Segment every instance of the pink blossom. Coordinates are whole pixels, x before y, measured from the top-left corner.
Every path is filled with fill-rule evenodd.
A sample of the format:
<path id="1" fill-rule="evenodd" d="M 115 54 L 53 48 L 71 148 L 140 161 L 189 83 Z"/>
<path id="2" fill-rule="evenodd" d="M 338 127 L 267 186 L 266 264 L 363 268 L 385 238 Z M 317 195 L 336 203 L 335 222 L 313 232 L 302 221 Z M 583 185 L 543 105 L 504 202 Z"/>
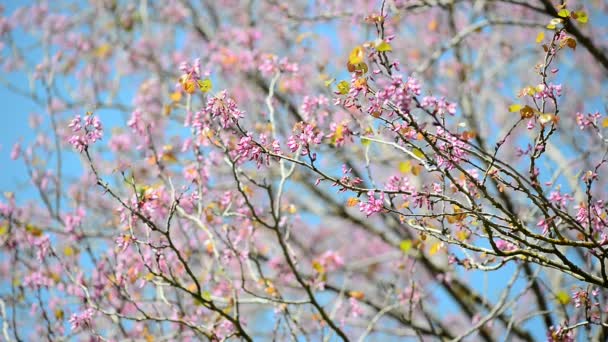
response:
<path id="1" fill-rule="evenodd" d="M 91 308 L 86 309 L 86 310 L 79 313 L 74 313 L 69 320 L 71 324 L 71 330 L 86 329 L 92 327 L 92 321 L 95 311 Z"/>
<path id="2" fill-rule="evenodd" d="M 368 199 L 367 203 L 363 201 L 359 203 L 359 208 L 361 212 L 365 213 L 368 217 L 376 213 L 381 213 L 384 209 L 384 192 L 380 192 L 380 196 L 377 200 L 375 197 L 375 194 L 373 190 L 371 190 L 367 193 Z"/>
<path id="3" fill-rule="evenodd" d="M 205 113 L 209 115 L 213 118 L 219 117 L 223 128 L 227 128 L 240 119 L 244 117 L 244 113 L 238 109 L 235 101 L 231 98 L 227 96 L 226 90 L 222 90 L 217 96 L 210 98 L 207 102 L 205 109 Z"/>

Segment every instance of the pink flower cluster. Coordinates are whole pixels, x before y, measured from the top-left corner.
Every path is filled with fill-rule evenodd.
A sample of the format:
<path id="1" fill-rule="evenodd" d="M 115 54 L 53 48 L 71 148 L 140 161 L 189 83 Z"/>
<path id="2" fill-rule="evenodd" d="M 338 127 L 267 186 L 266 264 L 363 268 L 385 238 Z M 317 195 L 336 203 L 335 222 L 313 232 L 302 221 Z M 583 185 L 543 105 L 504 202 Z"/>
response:
<path id="1" fill-rule="evenodd" d="M 262 74 L 263 76 L 268 77 L 274 75 L 277 71 L 290 73 L 294 74 L 299 71 L 299 67 L 297 63 L 290 63 L 287 57 L 280 59 L 275 55 L 268 55 L 264 56 L 258 69 Z"/>
<path id="2" fill-rule="evenodd" d="M 575 218 L 577 222 L 586 227 L 592 229 L 596 232 L 602 232 L 606 233 L 606 228 L 608 228 L 608 222 L 605 218 L 607 214 L 604 201 L 598 200 L 590 205 L 590 209 L 586 203 L 582 202 L 574 208 L 577 210 Z"/>
<path id="3" fill-rule="evenodd" d="M 209 98 L 209 99 L 203 112 L 209 115 L 213 118 L 219 117 L 223 128 L 227 128 L 244 116 L 244 113 L 238 109 L 236 102 L 231 98 L 227 96 L 226 90 L 222 90 L 217 96 Z"/>
<path id="4" fill-rule="evenodd" d="M 391 82 L 376 93 L 375 97 L 370 100 L 370 105 L 367 110 L 369 114 L 377 116 L 382 113 L 383 110 L 390 101 L 393 104 L 400 110 L 405 113 L 409 113 L 412 107 L 414 97 L 421 94 L 421 86 L 417 79 L 410 77 L 404 82 L 401 75 L 392 76 Z"/>
<path id="5" fill-rule="evenodd" d="M 504 252 L 507 252 L 512 251 L 517 249 L 517 246 L 514 244 L 510 242 L 500 239 L 495 242 L 496 247 L 500 250 Z"/>
<path id="6" fill-rule="evenodd" d="M 384 210 L 383 205 L 384 207 L 384 193 L 382 192 L 380 193 L 380 197 L 376 199 L 374 191 L 370 190 L 367 194 L 368 198 L 367 202 L 359 202 L 359 208 L 361 212 L 365 213 L 367 217 L 368 217 L 376 213 L 380 213 Z"/>
<path id="7" fill-rule="evenodd" d="M 316 127 L 312 125 L 307 123 L 299 122 L 294 126 L 293 130 L 295 134 L 289 137 L 287 141 L 287 144 L 291 152 L 295 152 L 301 148 L 301 155 L 306 155 L 309 153 L 309 149 L 311 145 L 317 145 L 321 143 L 324 136 Z"/>
<path id="8" fill-rule="evenodd" d="M 255 142 L 250 134 L 247 135 L 241 138 L 237 146 L 236 151 L 237 156 L 241 158 L 246 158 L 251 161 L 256 161 L 258 168 L 263 164 L 269 165 L 270 159 L 270 155 L 264 152 L 262 146 L 272 151 L 276 154 L 280 154 L 281 152 L 279 140 L 274 139 L 271 144 L 265 134 L 260 135 L 259 142 Z"/>
<path id="9" fill-rule="evenodd" d="M 446 156 L 446 157 L 439 155 L 437 157 L 437 164 L 440 168 L 444 167 L 448 170 L 451 170 L 455 168 L 455 165 L 459 163 L 466 158 L 466 151 L 464 150 L 466 147 L 466 143 L 462 141 L 457 137 L 446 131 L 441 127 L 437 127 L 437 135 L 443 139 L 437 141 L 437 146 Z"/>
<path id="10" fill-rule="evenodd" d="M 576 116 L 576 120 L 577 124 L 582 131 L 591 127 L 597 127 L 598 121 L 601 116 L 599 112 L 594 112 L 596 113 L 592 114 L 589 113 L 585 115 L 577 111 Z"/>
<path id="11" fill-rule="evenodd" d="M 91 327 L 94 313 L 93 309 L 89 308 L 82 312 L 73 314 L 69 320 L 71 324 L 71 329 L 74 330 L 81 329 L 85 329 Z"/>
<path id="12" fill-rule="evenodd" d="M 303 102 L 301 106 L 300 105 L 300 110 L 303 114 L 303 118 L 307 121 L 313 117 L 315 110 L 321 107 L 329 104 L 329 99 L 322 95 L 317 96 L 306 96 L 303 98 Z"/>
<path id="13" fill-rule="evenodd" d="M 433 96 L 425 96 L 421 101 L 420 105 L 430 111 L 441 116 L 445 115 L 447 113 L 451 115 L 455 115 L 457 106 L 456 103 L 453 103 L 446 101 L 445 97 L 437 98 Z"/>
<path id="14" fill-rule="evenodd" d="M 80 152 L 83 152 L 88 146 L 97 141 L 102 139 L 103 133 L 103 128 L 98 116 L 86 115 L 84 121 L 79 114 L 69 123 L 68 127 L 72 128 L 72 132 L 77 134 L 72 135 L 68 140 L 69 143 Z"/>

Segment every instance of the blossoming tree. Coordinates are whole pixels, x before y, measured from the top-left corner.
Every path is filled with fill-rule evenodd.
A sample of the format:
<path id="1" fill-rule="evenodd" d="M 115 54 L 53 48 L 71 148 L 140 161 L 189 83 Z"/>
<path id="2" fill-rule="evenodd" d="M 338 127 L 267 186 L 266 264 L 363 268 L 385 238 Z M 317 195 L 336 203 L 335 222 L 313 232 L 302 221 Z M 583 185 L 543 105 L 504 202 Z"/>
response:
<path id="1" fill-rule="evenodd" d="M 198 1 L 187 0 L 145 1 L 95 0 L 33 3 L 0 10 L 0 59 L 3 87 L 34 102 L 40 110 L 29 115 L 32 132 L 3 152 L 26 167 L 28 186 L 5 189 L 0 200 L 0 332 L 3 340 L 234 340 L 524 340 L 606 339 L 608 335 L 608 218 L 606 165 L 608 156 L 606 103 L 608 56 L 605 1 L 432 0 Z"/>

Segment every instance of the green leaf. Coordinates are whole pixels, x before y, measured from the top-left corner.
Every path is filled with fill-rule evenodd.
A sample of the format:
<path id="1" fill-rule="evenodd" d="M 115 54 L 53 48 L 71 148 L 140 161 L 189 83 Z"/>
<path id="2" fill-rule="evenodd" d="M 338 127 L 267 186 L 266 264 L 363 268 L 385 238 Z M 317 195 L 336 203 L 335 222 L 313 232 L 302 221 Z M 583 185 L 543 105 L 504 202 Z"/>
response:
<path id="1" fill-rule="evenodd" d="M 202 298 L 206 301 L 211 301 L 211 293 L 208 291 L 203 291 L 202 296 Z"/>
<path id="2" fill-rule="evenodd" d="M 570 16 L 570 11 L 564 8 L 565 9 L 561 9 L 558 13 L 558 16 L 564 18 L 566 18 Z"/>

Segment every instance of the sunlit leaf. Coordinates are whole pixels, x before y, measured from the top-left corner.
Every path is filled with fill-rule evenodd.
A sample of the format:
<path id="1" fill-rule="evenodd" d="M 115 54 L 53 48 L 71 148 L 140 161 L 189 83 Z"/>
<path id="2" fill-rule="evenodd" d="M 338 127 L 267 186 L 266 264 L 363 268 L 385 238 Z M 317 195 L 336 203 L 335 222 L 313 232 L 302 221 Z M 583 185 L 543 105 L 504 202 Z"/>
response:
<path id="1" fill-rule="evenodd" d="M 582 11 L 572 12 L 572 18 L 576 19 L 579 22 L 584 24 L 588 22 L 588 15 L 586 12 Z"/>
<path id="2" fill-rule="evenodd" d="M 464 230 L 461 230 L 456 233 L 456 238 L 461 241 L 464 241 L 468 239 L 469 235 L 469 233 L 468 232 Z"/>
<path id="3" fill-rule="evenodd" d="M 413 241 L 408 239 L 406 240 L 401 241 L 400 246 L 400 248 L 402 252 L 407 254 L 411 249 L 413 245 Z"/>
<path id="4" fill-rule="evenodd" d="M 27 224 L 25 227 L 26 231 L 32 235 L 35 236 L 41 236 L 42 234 L 42 230 L 39 228 L 31 224 Z"/>
<path id="5" fill-rule="evenodd" d="M 566 291 L 562 290 L 561 290 L 556 293 L 556 299 L 558 302 L 559 303 L 563 305 L 566 305 L 570 303 L 570 297 Z"/>
<path id="6" fill-rule="evenodd" d="M 317 261 L 313 261 L 312 266 L 315 271 L 320 274 L 324 274 L 325 273 L 325 269 L 321 263 Z"/>
<path id="7" fill-rule="evenodd" d="M 182 93 L 180 91 L 176 91 L 170 94 L 170 99 L 174 102 L 178 102 L 180 101 L 182 97 Z"/>
<path id="8" fill-rule="evenodd" d="M 189 94 L 193 94 L 195 92 L 196 88 L 195 82 L 192 80 L 187 79 L 182 85 L 183 89 Z"/>
<path id="9" fill-rule="evenodd" d="M 337 84 L 337 89 L 340 94 L 345 95 L 349 93 L 350 87 L 350 83 L 347 81 L 343 80 Z"/>
<path id="10" fill-rule="evenodd" d="M 563 21 L 563 19 L 559 18 L 555 18 L 550 21 L 550 22 L 547 26 L 548 29 L 556 29 L 557 25 L 561 24 Z"/>
<path id="11" fill-rule="evenodd" d="M 429 250 L 429 255 L 432 256 L 436 254 L 441 248 L 442 246 L 442 242 L 437 242 L 433 244 L 432 244 Z"/>
<path id="12" fill-rule="evenodd" d="M 538 33 L 536 39 L 536 43 L 541 43 L 543 40 L 545 36 L 545 33 L 542 31 Z"/>
<path id="13" fill-rule="evenodd" d="M 70 257 L 74 255 L 75 253 L 75 249 L 70 246 L 65 246 L 63 250 L 65 256 Z"/>
<path id="14" fill-rule="evenodd" d="M 364 60 L 364 48 L 361 46 L 356 46 L 351 52 L 349 56 L 349 63 L 353 65 L 361 64 Z"/>
<path id="15" fill-rule="evenodd" d="M 206 79 L 202 80 L 198 80 L 198 85 L 200 90 L 204 93 L 205 93 L 211 90 L 212 88 L 212 81 L 209 79 Z"/>
<path id="16" fill-rule="evenodd" d="M 94 52 L 95 57 L 101 58 L 105 58 L 109 56 L 111 53 L 112 49 L 111 45 L 106 43 L 99 46 Z"/>
<path id="17" fill-rule="evenodd" d="M 558 13 L 558 16 L 564 18 L 566 18 L 570 16 L 570 11 L 564 8 L 565 9 L 561 9 Z"/>
<path id="18" fill-rule="evenodd" d="M 574 50 L 576 49 L 577 43 L 575 39 L 571 37 L 568 37 L 563 41 L 565 45 Z"/>
<path id="19" fill-rule="evenodd" d="M 523 107 L 522 105 L 518 104 L 511 104 L 508 108 L 509 112 L 516 112 L 520 111 Z"/>
<path id="20" fill-rule="evenodd" d="M 421 159 L 423 159 L 425 156 L 423 152 L 419 149 L 418 148 L 414 148 L 413 151 L 412 151 L 415 156 Z"/>
<path id="21" fill-rule="evenodd" d="M 539 122 L 543 125 L 547 124 L 551 122 L 553 123 L 557 123 L 558 121 L 558 117 L 551 113 L 544 113 L 539 116 Z"/>
<path id="22" fill-rule="evenodd" d="M 360 300 L 364 299 L 365 296 L 363 292 L 359 291 L 349 291 L 349 293 L 348 293 L 350 297 L 355 299 Z"/>
<path id="23" fill-rule="evenodd" d="M 383 41 L 376 45 L 376 50 L 379 52 L 387 52 L 392 51 L 392 46 L 388 43 L 384 41 Z"/>
<path id="24" fill-rule="evenodd" d="M 520 109 L 520 114 L 523 119 L 525 119 L 532 118 L 534 115 L 534 109 L 531 107 L 527 105 Z"/>
<path id="25" fill-rule="evenodd" d="M 422 169 L 422 166 L 418 164 L 414 165 L 412 165 L 412 167 L 411 171 L 412 175 L 417 176 L 419 175 Z"/>
<path id="26" fill-rule="evenodd" d="M 400 172 L 406 174 L 411 172 L 412 168 L 412 164 L 410 160 L 406 160 L 408 161 L 403 161 L 399 163 L 398 167 Z"/>
<path id="27" fill-rule="evenodd" d="M 348 207 L 353 207 L 357 205 L 360 202 L 358 198 L 354 197 L 352 197 L 347 200 L 346 205 Z"/>

